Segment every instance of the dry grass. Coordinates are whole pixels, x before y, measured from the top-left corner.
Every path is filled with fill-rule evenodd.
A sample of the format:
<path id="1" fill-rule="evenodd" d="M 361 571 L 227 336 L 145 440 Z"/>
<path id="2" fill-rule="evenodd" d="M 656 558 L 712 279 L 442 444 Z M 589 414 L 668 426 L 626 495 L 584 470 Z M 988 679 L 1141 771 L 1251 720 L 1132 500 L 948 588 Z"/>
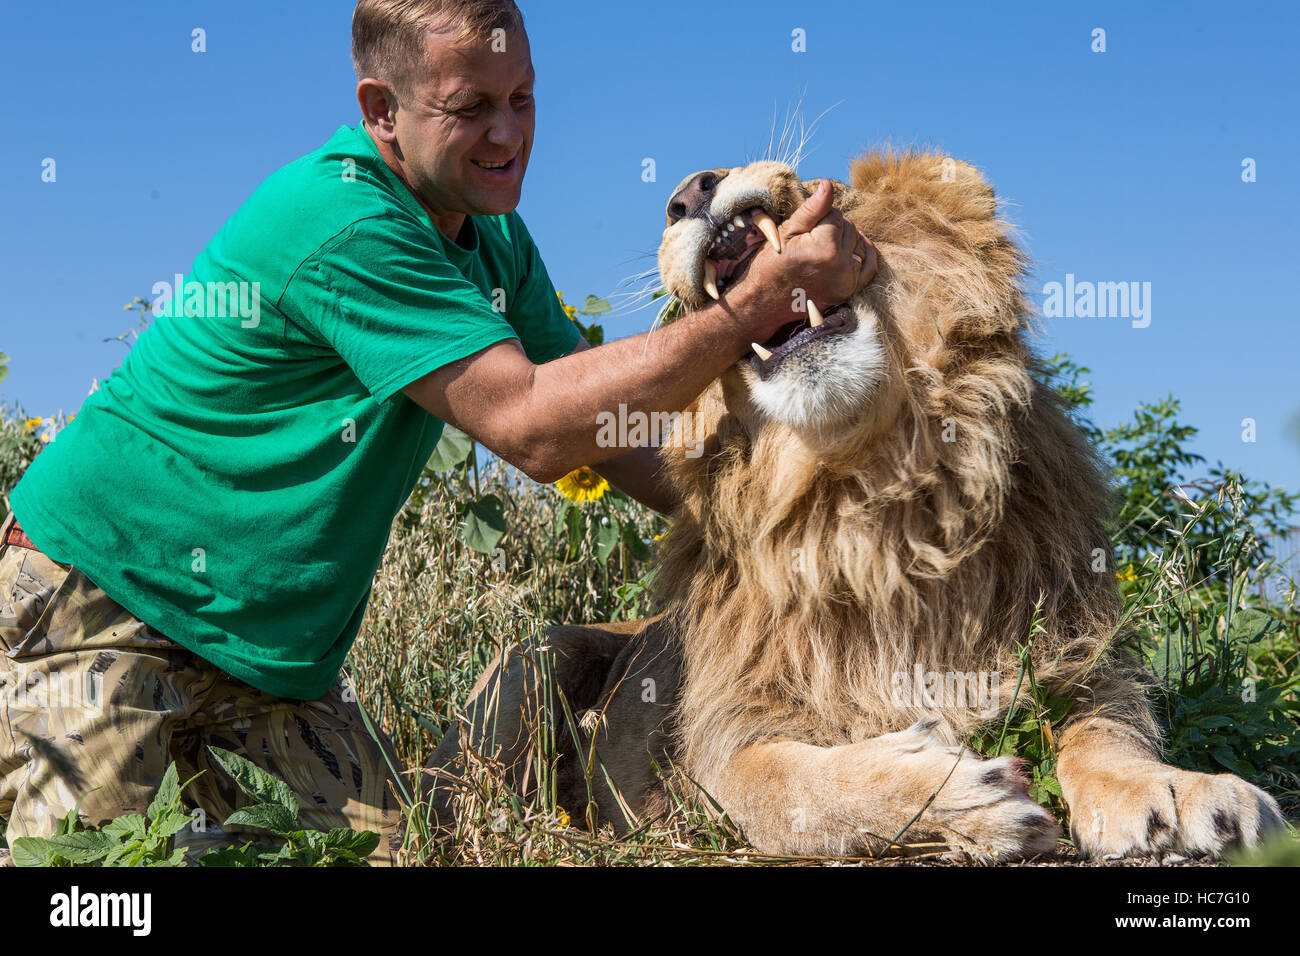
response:
<path id="1" fill-rule="evenodd" d="M 491 459 L 481 475 L 469 467 L 428 478 L 397 520 L 348 669 L 364 707 L 391 736 L 405 767 L 422 767 L 467 698 L 471 685 L 498 650 L 554 623 L 581 623 L 633 619 L 650 613 L 644 585 L 651 566 L 618 547 L 604 566 L 596 558 L 594 535 L 586 535 L 572 560 L 566 560 L 567 533 L 557 524 L 567 503 L 555 488 L 536 486 L 499 460 Z M 456 834 L 439 842 L 429 838 L 419 805 L 408 808 L 408 861 L 413 865 L 907 865 L 944 863 L 945 846 L 903 846 L 885 858 L 792 859 L 763 856 L 748 846 L 735 826 L 714 808 L 676 793 L 667 821 L 644 825 L 618 840 L 609 829 L 592 830 L 584 818 L 586 807 L 557 807 L 552 788 L 552 732 L 538 725 L 532 779 L 538 784 L 528 796 L 510 790 L 499 767 L 474 754 L 458 787 Z M 504 501 L 508 531 L 493 556 L 476 553 L 461 542 L 456 531 L 466 500 L 490 492 Z M 1187 590 L 1172 587 L 1171 552 L 1144 571 L 1145 585 L 1131 585 L 1130 606 L 1141 617 L 1187 600 Z M 663 520 L 615 493 L 583 507 L 595 525 L 601 515 L 632 525 L 641 539 L 650 542 Z M 1297 776 L 1292 769 L 1268 781 L 1286 804 Z M 1265 668 L 1275 679 L 1294 672 L 1295 657 L 1287 652 L 1287 666 Z M 1050 865 L 1079 865 L 1068 845 Z M 557 714 L 556 726 L 572 725 L 573 715 Z M 1161 620 L 1153 629 L 1170 633 L 1170 623 Z M 1139 859 L 1122 865 L 1152 865 Z M 1262 664 L 1263 644 L 1255 649 Z"/>

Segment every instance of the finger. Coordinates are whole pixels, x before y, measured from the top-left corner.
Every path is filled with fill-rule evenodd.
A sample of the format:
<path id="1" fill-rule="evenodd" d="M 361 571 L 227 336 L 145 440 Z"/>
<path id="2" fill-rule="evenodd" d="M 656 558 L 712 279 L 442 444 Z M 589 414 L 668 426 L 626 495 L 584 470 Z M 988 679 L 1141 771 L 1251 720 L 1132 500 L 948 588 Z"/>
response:
<path id="1" fill-rule="evenodd" d="M 809 232 L 831 211 L 832 191 L 829 181 L 821 180 L 814 191 L 781 226 L 782 233 L 788 237 Z"/>
<path id="2" fill-rule="evenodd" d="M 839 210 L 832 208 L 821 221 L 815 225 L 809 234 L 819 241 L 832 243 L 843 253 L 844 231 L 847 221 Z"/>
<path id="3" fill-rule="evenodd" d="M 842 254 L 846 257 L 854 252 L 859 240 L 859 235 L 858 231 L 854 225 L 846 219 L 843 219 L 839 238 L 839 247 Z"/>
<path id="4" fill-rule="evenodd" d="M 859 251 L 855 252 L 854 257 L 858 261 L 859 269 L 859 290 L 869 284 L 876 275 L 879 260 L 874 244 L 859 232 L 858 234 L 861 240 L 861 245 Z"/>

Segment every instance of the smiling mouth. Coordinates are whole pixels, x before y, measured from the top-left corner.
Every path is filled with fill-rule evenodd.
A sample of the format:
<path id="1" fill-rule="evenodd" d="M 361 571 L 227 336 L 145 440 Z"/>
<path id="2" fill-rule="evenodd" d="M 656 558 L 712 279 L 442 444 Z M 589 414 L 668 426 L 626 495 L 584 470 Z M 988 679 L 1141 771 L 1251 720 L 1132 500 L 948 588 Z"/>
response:
<path id="1" fill-rule="evenodd" d="M 754 346 L 756 353 L 748 358 L 750 364 L 761 380 L 766 380 L 774 374 L 782 362 L 797 350 L 810 343 L 831 336 L 849 333 L 857 329 L 857 317 L 854 311 L 845 304 L 835 306 L 822 315 L 809 299 L 809 320 L 800 319 L 783 325 L 767 342 Z"/>
<path id="2" fill-rule="evenodd" d="M 491 163 L 477 160 L 470 160 L 478 168 L 491 172 L 503 172 L 512 170 L 516 159 L 513 157 L 507 161 Z"/>

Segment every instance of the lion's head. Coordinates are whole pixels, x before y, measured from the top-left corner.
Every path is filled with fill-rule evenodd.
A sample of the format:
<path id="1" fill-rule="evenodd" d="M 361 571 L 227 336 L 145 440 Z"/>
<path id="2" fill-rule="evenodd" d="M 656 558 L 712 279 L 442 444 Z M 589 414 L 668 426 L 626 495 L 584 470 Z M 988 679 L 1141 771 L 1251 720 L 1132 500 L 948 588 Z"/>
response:
<path id="1" fill-rule="evenodd" d="M 1087 660 L 1103 640 L 1117 609 L 1114 574 L 1097 572 L 1096 549 L 1107 549 L 1105 483 L 1097 459 L 1048 388 L 1035 382 L 1026 334 L 1032 313 L 1021 289 L 1027 264 L 985 178 L 972 166 L 936 153 L 870 153 L 852 164 L 849 184 L 834 183 L 834 205 L 875 244 L 880 259 L 876 279 L 847 303 L 821 303 L 820 327 L 801 311 L 754 355 L 735 363 L 691 406 L 662 454 L 684 502 L 665 541 L 657 590 L 659 607 L 681 617 L 687 667 L 680 722 L 686 751 L 699 770 L 750 739 L 783 735 L 830 744 L 903 728 L 919 714 L 889 703 L 889 680 L 898 670 L 1006 668 L 1037 611 L 1047 628 L 1034 647 L 1043 674 Z M 687 311 L 705 304 L 712 283 L 723 299 L 765 241 L 766 219 L 783 222 L 814 188 L 781 163 L 762 162 L 693 174 L 674 191 L 659 257 L 661 277 Z M 969 726 L 970 715 L 952 714 L 953 727 Z M 695 429 L 691 443 L 680 440 L 683 426 Z"/>
<path id="2" fill-rule="evenodd" d="M 834 205 L 878 245 L 881 255 L 880 275 L 868 288 L 847 303 L 815 303 L 811 318 L 801 290 L 791 290 L 791 321 L 760 347 L 769 355 L 753 354 L 730 371 L 722 382 L 732 396 L 746 395 L 753 408 L 733 407 L 757 431 L 766 421 L 785 426 L 820 444 L 848 441 L 855 430 L 890 427 L 893 408 L 901 398 L 903 371 L 919 362 L 941 372 L 952 362 L 945 343 L 960 337 L 966 344 L 1019 331 L 1026 313 L 1018 288 L 1024 261 L 997 216 L 993 192 L 973 166 L 933 154 L 870 155 L 853 166 L 851 187 L 834 182 Z M 741 277 L 766 239 L 763 227 L 787 219 L 816 185 L 802 180 L 785 164 L 765 161 L 742 167 L 701 171 L 682 180 L 669 203 L 658 263 L 665 286 L 689 311 L 707 303 L 710 287 L 723 296 Z"/>

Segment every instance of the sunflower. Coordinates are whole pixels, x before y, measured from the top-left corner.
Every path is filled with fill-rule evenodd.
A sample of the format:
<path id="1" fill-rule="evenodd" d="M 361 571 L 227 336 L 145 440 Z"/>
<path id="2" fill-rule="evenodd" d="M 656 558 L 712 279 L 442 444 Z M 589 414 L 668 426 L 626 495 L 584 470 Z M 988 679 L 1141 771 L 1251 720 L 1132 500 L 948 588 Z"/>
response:
<path id="1" fill-rule="evenodd" d="M 600 499 L 610 488 L 608 481 L 590 468 L 586 466 L 582 466 L 568 474 L 555 483 L 560 492 L 567 498 L 579 504 Z"/>
<path id="2" fill-rule="evenodd" d="M 572 321 L 577 322 L 576 316 L 578 311 L 575 307 L 564 303 L 562 292 L 557 292 L 557 298 L 559 298 L 562 308 Z"/>
<path id="3" fill-rule="evenodd" d="M 30 432 L 42 425 L 44 418 L 30 418 L 25 420 L 24 432 Z"/>

